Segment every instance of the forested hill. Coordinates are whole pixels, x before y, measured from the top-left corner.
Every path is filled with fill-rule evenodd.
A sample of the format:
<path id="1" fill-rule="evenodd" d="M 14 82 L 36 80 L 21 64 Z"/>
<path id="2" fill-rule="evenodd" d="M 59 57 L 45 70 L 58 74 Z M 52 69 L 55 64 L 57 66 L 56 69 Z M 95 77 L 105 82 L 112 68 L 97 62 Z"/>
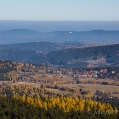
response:
<path id="1" fill-rule="evenodd" d="M 25 50 L 13 49 L 9 50 L 9 49 L 0 50 L 0 58 L 4 60 L 10 60 L 20 62 L 30 63 L 37 64 L 49 64 L 61 66 L 73 68 L 78 68 L 78 67 L 82 68 L 91 67 L 95 67 L 112 66 L 118 66 L 119 64 L 119 44 L 117 44 L 113 45 L 99 46 L 94 47 L 76 48 L 71 48 L 63 50 L 56 51 L 48 53 L 43 53 L 39 51 L 35 50 Z"/>
<path id="2" fill-rule="evenodd" d="M 119 44 L 116 44 L 114 45 L 101 46 L 95 47 L 79 48 L 66 49 L 66 50 L 57 51 L 47 54 L 48 58 L 49 56 L 51 60 L 51 63 L 63 65 L 70 67 L 91 67 L 108 66 L 114 66 L 119 64 Z"/>
<path id="3" fill-rule="evenodd" d="M 0 44 L 4 44 L 19 43 L 42 41 L 55 42 L 74 42 L 72 43 L 76 42 L 93 43 L 109 44 L 114 43 L 119 43 L 119 31 L 110 31 L 100 30 L 84 31 L 56 31 L 44 33 L 27 29 L 12 29 L 14 30 L 0 31 Z"/>
<path id="4" fill-rule="evenodd" d="M 0 50 L 9 50 L 13 49 L 22 50 L 35 50 L 43 52 L 51 52 L 59 50 L 61 50 L 74 47 L 80 47 L 85 45 L 85 44 L 78 42 L 80 43 L 63 43 L 49 42 L 28 42 L 26 43 L 22 43 L 12 44 L 0 45 Z"/>

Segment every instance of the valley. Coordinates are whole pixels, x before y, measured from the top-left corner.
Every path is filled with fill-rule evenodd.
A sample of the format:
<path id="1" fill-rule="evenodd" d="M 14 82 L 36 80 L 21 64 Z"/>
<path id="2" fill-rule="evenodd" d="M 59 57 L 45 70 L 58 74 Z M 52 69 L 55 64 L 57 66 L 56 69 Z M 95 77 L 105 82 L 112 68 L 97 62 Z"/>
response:
<path id="1" fill-rule="evenodd" d="M 9 96 L 10 95 L 14 95 L 16 91 L 20 96 L 24 95 L 28 95 L 27 89 L 26 91 L 19 94 L 16 89 L 14 90 L 7 90 L 8 86 L 12 87 L 17 86 L 31 86 L 35 88 L 39 88 L 43 87 L 43 88 L 45 92 L 39 93 L 37 92 L 31 93 L 31 96 L 40 95 L 47 97 L 48 96 L 55 96 L 59 95 L 78 98 L 88 99 L 99 100 L 102 102 L 106 102 L 107 99 L 116 106 L 119 100 L 119 68 L 118 66 L 114 67 L 102 68 L 96 68 L 90 69 L 92 68 L 82 69 L 61 68 L 60 68 L 52 66 L 39 65 L 31 64 L 26 63 L 26 64 L 8 61 L 1 60 L 0 63 L 0 90 L 1 90 L 0 94 L 3 95 L 5 94 Z"/>
<path id="2" fill-rule="evenodd" d="M 119 15 L 117 15 L 119 11 L 119 0 L 111 1 L 113 0 L 84 0 L 67 0 L 34 0 L 0 0 L 0 119 L 119 119 Z"/>
<path id="3" fill-rule="evenodd" d="M 49 36 L 56 39 L 57 37 L 63 40 L 63 42 L 50 42 L 46 40 L 42 41 L 38 41 L 30 42 L 34 39 L 27 41 L 27 38 L 32 37 L 32 38 L 39 37 L 39 32 L 35 31 L 25 30 L 13 30 L 7 31 L 6 35 L 9 34 L 8 39 L 10 38 L 18 40 L 19 36 L 21 38 L 21 42 L 7 43 L 9 42 L 0 45 L 0 99 L 6 101 L 6 99 L 11 100 L 16 103 L 14 104 L 21 105 L 19 104 L 25 105 L 25 111 L 28 105 L 34 109 L 38 108 L 40 109 L 40 113 L 44 114 L 43 108 L 47 114 L 50 109 L 54 111 L 54 106 L 57 112 L 62 109 L 65 116 L 67 113 L 71 114 L 73 109 L 75 114 L 80 112 L 85 118 L 85 114 L 92 116 L 97 117 L 97 115 L 92 115 L 95 114 L 100 113 L 100 110 L 104 112 L 108 110 L 108 115 L 110 118 L 110 113 L 116 117 L 118 116 L 119 100 L 119 44 L 98 44 L 97 41 L 94 44 L 75 40 L 72 43 L 72 38 L 76 39 L 80 37 L 79 35 L 84 33 L 84 35 L 89 34 L 85 38 L 90 34 L 94 33 L 99 34 L 105 32 L 109 35 L 108 32 L 110 31 L 102 31 L 78 32 L 59 32 L 47 33 L 47 38 L 45 34 L 40 33 L 41 37 L 46 39 L 50 37 Z M 52 100 L 56 101 L 60 100 L 61 101 L 58 105 L 53 103 Z M 86 106 L 87 103 L 93 105 L 94 109 L 88 105 Z M 72 102 L 72 106 L 69 106 L 70 102 Z M 25 37 L 26 41 L 24 43 L 23 41 Z M 21 101 L 21 104 L 15 101 Z M 70 42 L 66 40 L 69 38 Z M 78 106 L 75 110 L 76 104 Z M 65 105 L 66 100 L 68 103 Z M 8 107 L 9 104 L 5 103 Z M 98 109 L 98 112 L 94 112 Z M 82 102 L 81 106 L 80 100 Z M 100 106 L 103 105 L 103 108 Z M 80 108 L 78 107 L 83 106 Z M 82 37 L 83 40 L 83 34 Z"/>

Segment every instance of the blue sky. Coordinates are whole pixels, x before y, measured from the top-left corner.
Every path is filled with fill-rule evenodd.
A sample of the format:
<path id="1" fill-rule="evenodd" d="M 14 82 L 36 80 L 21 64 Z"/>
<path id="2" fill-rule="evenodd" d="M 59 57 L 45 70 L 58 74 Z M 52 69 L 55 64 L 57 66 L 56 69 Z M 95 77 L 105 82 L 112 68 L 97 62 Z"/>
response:
<path id="1" fill-rule="evenodd" d="M 35 20 L 42 21 L 119 21 L 119 0 L 0 0 L 0 20 Z"/>

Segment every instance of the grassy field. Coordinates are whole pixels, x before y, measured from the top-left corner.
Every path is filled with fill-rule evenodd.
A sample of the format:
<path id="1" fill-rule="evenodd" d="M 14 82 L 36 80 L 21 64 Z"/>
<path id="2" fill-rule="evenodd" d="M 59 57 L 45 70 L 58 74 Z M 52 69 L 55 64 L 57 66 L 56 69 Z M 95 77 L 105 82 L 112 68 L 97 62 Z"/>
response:
<path id="1" fill-rule="evenodd" d="M 91 91 L 95 93 L 97 89 L 98 90 L 101 90 L 106 92 L 110 91 L 113 92 L 119 90 L 119 86 L 109 85 L 94 84 L 57 84 L 61 87 L 67 87 L 75 89 L 79 89 L 82 88 L 82 89 Z M 28 84 L 33 85 L 39 87 L 41 84 L 40 83 L 36 83 L 22 82 L 17 83 L 20 84 Z M 67 93 L 67 92 L 56 89 L 47 88 L 48 90 L 53 91 L 57 93 Z"/>
<path id="2" fill-rule="evenodd" d="M 67 87 L 75 89 L 80 89 L 87 90 L 91 91 L 95 93 L 97 89 L 98 90 L 108 92 L 109 91 L 113 92 L 119 90 L 119 86 L 109 85 L 94 84 L 62 84 L 58 83 L 58 86 L 63 87 Z M 16 83 L 12 85 L 21 84 L 27 84 L 32 85 L 38 87 L 42 84 L 40 83 L 36 83 L 22 82 L 18 82 L 20 83 Z M 52 91 L 54 91 L 56 93 L 63 93 L 66 94 L 71 92 L 59 90 L 57 89 L 47 88 L 47 90 Z M 0 83 L 1 85 L 1 81 Z M 50 82 L 49 84 L 51 84 Z"/>
<path id="3" fill-rule="evenodd" d="M 78 89 L 82 88 L 82 89 L 91 91 L 95 92 L 97 90 L 102 90 L 107 92 L 108 91 L 113 91 L 111 92 L 118 90 L 119 90 L 119 86 L 108 85 L 94 84 L 61 84 L 62 87 L 68 87 L 76 89 Z"/>
<path id="4" fill-rule="evenodd" d="M 55 92 L 57 94 L 69 94 L 71 92 L 63 91 L 58 89 L 46 88 L 47 90 Z"/>

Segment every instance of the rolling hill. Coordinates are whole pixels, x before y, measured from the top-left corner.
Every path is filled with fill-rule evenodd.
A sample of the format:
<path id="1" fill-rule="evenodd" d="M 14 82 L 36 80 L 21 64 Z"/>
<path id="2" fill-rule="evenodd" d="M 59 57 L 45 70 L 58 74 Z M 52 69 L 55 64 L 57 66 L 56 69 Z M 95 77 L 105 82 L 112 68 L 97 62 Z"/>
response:
<path id="1" fill-rule="evenodd" d="M 34 42 L 39 42 L 43 41 L 52 42 L 63 42 L 74 43 L 81 42 L 89 44 L 94 43 L 102 44 L 106 44 L 119 43 L 119 31 L 110 31 L 100 30 L 84 31 L 57 31 L 42 33 L 44 32 L 35 31 L 27 29 L 12 29 L 14 30 L 0 31 L 0 44 L 10 44 L 17 43 Z"/>
<path id="2" fill-rule="evenodd" d="M 0 58 L 6 60 L 10 60 L 15 61 L 28 63 L 41 64 L 48 64 L 60 66 L 67 67 L 75 68 L 80 67 L 93 67 L 110 66 L 118 66 L 119 64 L 119 44 L 114 44 L 116 45 L 109 45 L 93 47 L 77 48 L 69 48 L 67 49 L 50 52 L 46 53 L 38 51 L 40 50 L 36 50 L 22 49 L 23 50 L 18 49 L 14 49 L 8 50 L 10 49 L 4 49 L 0 50 Z"/>
<path id="3" fill-rule="evenodd" d="M 12 44 L 8 44 L 0 45 L 0 50 L 6 50 L 4 49 L 9 50 L 13 49 L 20 50 L 35 50 L 43 52 L 51 52 L 59 50 L 61 50 L 69 48 L 78 47 L 85 46 L 85 44 L 81 43 L 63 43 L 49 42 L 28 42 L 26 43 L 22 43 Z"/>

